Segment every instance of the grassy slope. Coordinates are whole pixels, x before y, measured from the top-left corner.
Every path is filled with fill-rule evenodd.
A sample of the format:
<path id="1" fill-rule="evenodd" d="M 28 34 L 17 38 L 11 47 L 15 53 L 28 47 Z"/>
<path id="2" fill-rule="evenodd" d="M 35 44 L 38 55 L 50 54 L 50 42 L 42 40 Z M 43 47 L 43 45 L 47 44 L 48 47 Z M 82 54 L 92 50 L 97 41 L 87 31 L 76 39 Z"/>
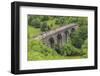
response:
<path id="1" fill-rule="evenodd" d="M 39 35 L 41 32 L 39 28 L 35 28 L 31 26 L 28 26 L 28 34 L 29 38 L 33 38 L 35 36 Z"/>

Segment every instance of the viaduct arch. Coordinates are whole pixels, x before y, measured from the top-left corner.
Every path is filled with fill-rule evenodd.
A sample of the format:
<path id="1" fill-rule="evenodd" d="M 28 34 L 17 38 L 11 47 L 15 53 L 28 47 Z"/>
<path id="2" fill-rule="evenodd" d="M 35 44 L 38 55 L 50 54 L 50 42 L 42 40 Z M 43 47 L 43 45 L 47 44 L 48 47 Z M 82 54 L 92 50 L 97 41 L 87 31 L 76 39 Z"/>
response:
<path id="1" fill-rule="evenodd" d="M 68 24 L 70 25 L 66 25 L 61 27 L 54 30 L 49 31 L 43 34 L 36 37 L 35 39 L 40 39 L 48 46 L 55 49 L 55 47 L 57 47 L 61 48 L 64 44 L 66 42 L 70 39 L 70 37 L 71 33 L 75 31 L 78 27 L 77 24 Z"/>

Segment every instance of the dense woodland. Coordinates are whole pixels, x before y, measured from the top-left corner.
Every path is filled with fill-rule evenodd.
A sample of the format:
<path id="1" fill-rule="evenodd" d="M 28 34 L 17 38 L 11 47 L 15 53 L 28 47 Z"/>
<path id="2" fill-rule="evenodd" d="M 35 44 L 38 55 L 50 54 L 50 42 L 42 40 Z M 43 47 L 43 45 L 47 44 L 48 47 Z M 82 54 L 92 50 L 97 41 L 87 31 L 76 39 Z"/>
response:
<path id="1" fill-rule="evenodd" d="M 88 30 L 87 25 L 88 27 L 88 18 L 86 17 L 70 16 L 51 16 L 35 15 L 28 15 L 28 60 L 48 60 L 65 59 L 72 59 L 83 58 L 87 58 L 88 56 Z M 40 40 L 34 40 L 34 36 L 35 37 L 43 33 L 50 31 L 68 24 L 72 24 L 70 23 L 77 23 L 78 25 L 78 29 L 72 33 L 71 34 L 70 38 L 68 42 L 65 42 L 64 46 L 58 50 L 53 49 L 47 46 Z"/>

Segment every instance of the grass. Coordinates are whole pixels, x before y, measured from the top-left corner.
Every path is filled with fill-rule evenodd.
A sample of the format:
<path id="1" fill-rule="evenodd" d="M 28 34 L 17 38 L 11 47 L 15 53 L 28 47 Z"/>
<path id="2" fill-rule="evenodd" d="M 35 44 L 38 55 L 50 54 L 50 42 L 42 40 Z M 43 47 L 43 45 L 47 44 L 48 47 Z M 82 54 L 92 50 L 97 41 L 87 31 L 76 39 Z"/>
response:
<path id="1" fill-rule="evenodd" d="M 81 59 L 85 57 L 81 56 L 63 56 L 59 55 L 53 56 L 43 56 L 45 55 L 38 53 L 40 52 L 35 52 L 29 51 L 28 54 L 28 59 L 29 61 L 36 60 L 34 61 L 43 60 L 56 60 L 69 59 L 80 59 L 81 57 Z"/>
<path id="2" fill-rule="evenodd" d="M 40 29 L 41 28 L 35 28 L 31 26 L 28 26 L 28 34 L 29 38 L 33 38 L 33 37 L 38 35 L 42 33 Z"/>

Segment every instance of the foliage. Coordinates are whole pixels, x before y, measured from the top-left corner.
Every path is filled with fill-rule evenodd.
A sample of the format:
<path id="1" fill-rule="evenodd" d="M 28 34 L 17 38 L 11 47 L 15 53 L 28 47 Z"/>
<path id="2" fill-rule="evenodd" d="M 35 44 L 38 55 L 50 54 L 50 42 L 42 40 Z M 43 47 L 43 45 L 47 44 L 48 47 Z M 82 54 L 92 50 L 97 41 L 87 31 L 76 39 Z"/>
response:
<path id="1" fill-rule="evenodd" d="M 45 22 L 43 22 L 41 26 L 41 31 L 45 32 L 46 31 L 50 30 L 50 29 L 47 23 Z"/>
<path id="2" fill-rule="evenodd" d="M 67 17 L 67 24 L 73 23 L 77 23 L 78 21 L 78 17 L 72 17 L 74 16 L 70 17 Z"/>
<path id="3" fill-rule="evenodd" d="M 56 51 L 50 48 L 49 48 L 40 41 L 38 40 L 30 40 L 28 46 L 29 44 L 28 51 L 28 56 L 29 60 L 37 60 L 48 59 L 46 58 L 50 59 L 59 57 L 59 56 Z"/>
<path id="4" fill-rule="evenodd" d="M 40 28 L 41 23 L 40 23 L 39 19 L 34 19 L 31 21 L 31 25 L 35 27 L 36 28 Z"/>
<path id="5" fill-rule="evenodd" d="M 88 47 L 87 38 L 84 42 L 84 45 L 83 43 L 81 50 L 82 48 L 82 53 L 83 57 L 87 57 L 88 53 L 88 49 L 87 45 Z"/>
<path id="6" fill-rule="evenodd" d="M 65 44 L 62 50 L 63 51 L 63 55 L 68 56 L 78 56 L 82 53 L 79 51 L 82 51 L 76 48 L 72 45 L 69 43 L 70 44 Z"/>
<path id="7" fill-rule="evenodd" d="M 45 58 L 45 57 L 42 53 L 34 51 L 33 53 L 33 51 L 29 51 L 28 54 L 28 60 L 40 60 Z"/>
<path id="8" fill-rule="evenodd" d="M 73 32 L 70 39 L 71 39 L 73 45 L 77 48 L 81 48 L 81 47 L 84 42 L 84 41 L 87 37 L 87 26 L 83 26 L 79 27 L 79 29 L 77 31 Z"/>
<path id="9" fill-rule="evenodd" d="M 35 28 L 29 25 L 28 28 L 28 38 L 32 38 L 40 34 L 41 34 L 41 30 L 39 28 Z"/>
<path id="10" fill-rule="evenodd" d="M 49 16 L 43 16 L 41 20 L 41 21 L 45 21 L 49 20 Z"/>
<path id="11" fill-rule="evenodd" d="M 77 23 L 78 23 L 80 27 L 86 25 L 87 27 L 88 23 L 88 17 L 78 17 Z"/>
<path id="12" fill-rule="evenodd" d="M 88 48 L 87 41 L 88 43 L 87 36 L 87 32 L 88 18 L 86 17 L 70 16 L 51 16 L 35 15 L 28 15 L 28 60 L 48 60 L 52 59 L 50 60 L 57 59 L 64 59 L 69 58 L 67 59 L 80 58 L 87 58 L 88 56 Z M 68 24 L 72 24 L 70 23 L 77 23 L 78 25 L 78 29 L 70 34 L 70 38 L 69 38 L 68 42 L 65 42 L 65 45 L 61 48 L 60 49 L 58 45 L 55 45 L 55 49 L 53 48 L 51 48 L 46 45 L 40 40 L 34 40 L 34 37 L 45 32 L 47 32 L 51 30 L 54 30 L 59 27 L 64 26 Z"/>
<path id="13" fill-rule="evenodd" d="M 56 19 L 56 24 L 60 25 L 64 25 L 66 21 L 64 17 L 61 17 Z"/>

